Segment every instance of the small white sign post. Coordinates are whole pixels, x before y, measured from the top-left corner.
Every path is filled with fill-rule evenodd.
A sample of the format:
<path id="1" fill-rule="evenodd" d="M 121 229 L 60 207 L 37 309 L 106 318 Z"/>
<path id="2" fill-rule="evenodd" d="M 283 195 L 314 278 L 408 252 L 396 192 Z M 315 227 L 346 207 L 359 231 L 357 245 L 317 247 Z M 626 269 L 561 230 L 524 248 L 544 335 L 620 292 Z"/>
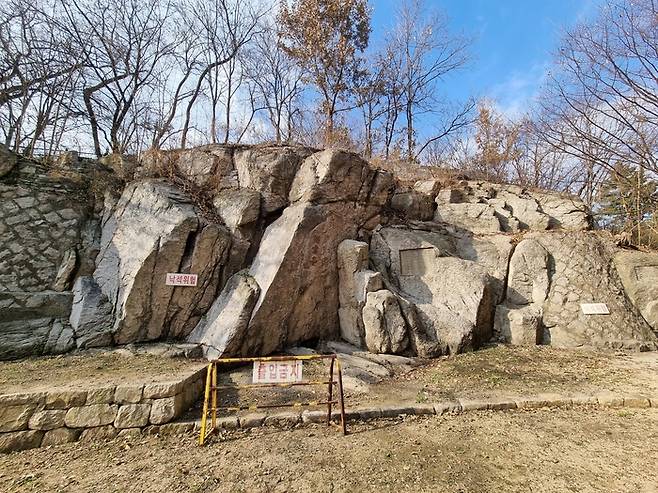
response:
<path id="1" fill-rule="evenodd" d="M 195 274 L 171 273 L 166 273 L 166 286 L 182 286 L 193 287 L 197 286 L 197 280 L 198 276 Z"/>
<path id="2" fill-rule="evenodd" d="M 291 360 L 289 361 L 255 361 L 253 364 L 252 383 L 289 383 L 302 381 L 302 372 L 303 368 L 301 360 Z"/>
<path id="3" fill-rule="evenodd" d="M 580 306 L 583 314 L 588 315 L 609 315 L 610 311 L 605 303 L 581 303 Z"/>

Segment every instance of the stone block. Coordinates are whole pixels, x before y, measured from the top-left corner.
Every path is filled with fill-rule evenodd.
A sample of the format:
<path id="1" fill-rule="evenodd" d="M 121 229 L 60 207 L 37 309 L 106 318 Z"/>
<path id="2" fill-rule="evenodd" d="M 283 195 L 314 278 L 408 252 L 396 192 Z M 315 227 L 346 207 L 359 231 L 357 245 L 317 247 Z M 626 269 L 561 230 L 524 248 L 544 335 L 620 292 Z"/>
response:
<path id="1" fill-rule="evenodd" d="M 461 410 L 464 411 L 485 410 L 489 408 L 489 403 L 485 400 L 461 399 L 459 399 Z"/>
<path id="2" fill-rule="evenodd" d="M 651 407 L 650 401 L 647 397 L 639 396 L 624 396 L 624 407 L 637 408 L 647 408 Z"/>
<path id="3" fill-rule="evenodd" d="M 22 393 L 4 394 L 0 395 L 0 407 L 17 405 L 22 404 L 34 404 L 36 407 L 45 405 L 46 392 L 38 392 L 36 393 Z"/>
<path id="4" fill-rule="evenodd" d="M 145 426 L 148 424 L 151 411 L 151 404 L 127 404 L 119 407 L 118 413 L 114 422 L 114 426 L 119 429 L 139 427 Z"/>
<path id="5" fill-rule="evenodd" d="M 117 387 L 111 386 L 112 387 L 97 388 L 89 390 L 87 393 L 86 405 L 97 404 L 110 404 L 114 402 L 115 388 Z"/>
<path id="6" fill-rule="evenodd" d="M 113 423 L 117 415 L 118 406 L 105 404 L 92 404 L 94 405 L 79 407 L 74 407 L 68 410 L 65 417 L 65 423 L 67 427 L 76 428 L 81 428 L 100 427 Z"/>
<path id="7" fill-rule="evenodd" d="M 322 423 L 326 422 L 327 415 L 327 411 L 313 410 L 304 410 L 301 415 L 302 423 Z"/>
<path id="8" fill-rule="evenodd" d="M 80 441 L 90 441 L 107 440 L 111 440 L 115 438 L 118 434 L 118 430 L 114 426 L 110 425 L 105 425 L 107 426 L 102 426 L 90 428 L 83 430 L 80 436 Z"/>
<path id="9" fill-rule="evenodd" d="M 237 416 L 229 416 L 227 417 L 217 418 L 217 427 L 224 429 L 238 429 L 240 424 Z"/>
<path id="10" fill-rule="evenodd" d="M 142 434 L 142 428 L 126 428 L 128 429 L 123 429 L 119 430 L 118 435 L 118 437 L 135 438 L 140 437 Z"/>
<path id="11" fill-rule="evenodd" d="M 0 432 L 7 432 L 23 430 L 27 429 L 30 418 L 35 411 L 37 406 L 33 404 L 19 404 L 21 405 L 3 406 L 0 407 Z"/>
<path id="12" fill-rule="evenodd" d="M 182 394 L 175 395 L 176 396 L 153 400 L 149 421 L 151 424 L 158 425 L 166 423 L 172 420 L 178 416 L 184 411 L 183 398 Z"/>
<path id="13" fill-rule="evenodd" d="M 142 399 L 144 385 L 120 385 L 116 387 L 114 395 L 114 402 L 117 404 L 132 404 L 139 403 Z"/>
<path id="14" fill-rule="evenodd" d="M 413 406 L 402 404 L 394 404 L 392 405 L 384 405 L 379 408 L 381 412 L 381 417 L 387 418 L 388 417 L 396 417 L 400 415 L 411 415 L 415 414 Z"/>
<path id="15" fill-rule="evenodd" d="M 460 413 L 462 410 L 460 402 L 456 401 L 445 401 L 443 402 L 435 403 L 434 406 L 435 414 L 440 415 L 451 413 Z"/>
<path id="16" fill-rule="evenodd" d="M 56 390 L 50 392 L 46 395 L 45 404 L 46 409 L 68 409 L 74 407 L 84 406 L 86 401 L 87 393 L 86 391 L 78 390 Z"/>
<path id="17" fill-rule="evenodd" d="M 239 418 L 240 428 L 251 428 L 258 427 L 262 426 L 264 421 L 266 417 L 266 413 L 249 413 Z"/>
<path id="18" fill-rule="evenodd" d="M 43 431 L 33 430 L 26 431 L 22 431 L 7 433 L 0 433 L 0 452 L 5 453 L 36 448 L 40 446 L 44 433 Z"/>
<path id="19" fill-rule="evenodd" d="M 292 427 L 301 422 L 301 413 L 297 412 L 282 412 L 273 414 L 267 416 L 264 421 L 264 426 Z"/>
<path id="20" fill-rule="evenodd" d="M 377 407 L 370 407 L 366 408 L 359 408 L 355 410 L 352 410 L 348 413 L 350 414 L 354 413 L 357 418 L 361 420 L 367 420 L 381 418 L 382 416 L 382 410 Z"/>
<path id="21" fill-rule="evenodd" d="M 30 429 L 47 431 L 62 427 L 64 426 L 64 420 L 67 410 L 44 410 L 35 412 L 29 420 L 28 425 Z"/>
<path id="22" fill-rule="evenodd" d="M 54 446 L 77 441 L 83 431 L 79 429 L 70 429 L 65 427 L 61 427 L 46 432 L 41 443 L 41 447 Z"/>
<path id="23" fill-rule="evenodd" d="M 190 433 L 194 431 L 195 423 L 194 421 L 186 421 L 184 422 L 176 422 L 165 424 L 160 427 L 159 434 L 164 435 L 174 435 Z"/>
<path id="24" fill-rule="evenodd" d="M 142 399 L 159 399 L 167 397 L 172 397 L 182 392 L 183 388 L 182 382 L 178 381 L 172 381 L 168 382 L 159 382 L 147 384 L 144 386 Z"/>

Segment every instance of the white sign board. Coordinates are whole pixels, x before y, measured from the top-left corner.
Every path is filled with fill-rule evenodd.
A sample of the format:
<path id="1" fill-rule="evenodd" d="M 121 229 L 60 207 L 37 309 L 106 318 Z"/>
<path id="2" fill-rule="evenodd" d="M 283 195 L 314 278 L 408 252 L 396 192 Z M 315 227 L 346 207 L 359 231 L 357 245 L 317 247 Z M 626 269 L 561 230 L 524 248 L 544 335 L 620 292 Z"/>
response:
<path id="1" fill-rule="evenodd" d="M 166 273 L 166 285 L 171 286 L 190 286 L 192 287 L 197 286 L 197 274 L 170 273 Z"/>
<path id="2" fill-rule="evenodd" d="M 289 361 L 255 361 L 253 365 L 252 383 L 289 383 L 302 381 L 302 360 L 291 360 Z"/>
<path id="3" fill-rule="evenodd" d="M 609 315 L 610 311 L 605 303 L 582 303 L 580 305 L 582 312 L 586 315 Z"/>

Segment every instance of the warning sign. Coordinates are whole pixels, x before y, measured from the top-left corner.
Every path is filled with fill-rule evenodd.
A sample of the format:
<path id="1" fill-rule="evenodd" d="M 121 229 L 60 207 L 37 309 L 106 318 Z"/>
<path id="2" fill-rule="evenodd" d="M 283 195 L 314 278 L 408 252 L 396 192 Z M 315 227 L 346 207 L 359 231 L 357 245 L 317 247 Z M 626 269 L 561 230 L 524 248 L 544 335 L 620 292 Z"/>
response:
<path id="1" fill-rule="evenodd" d="M 298 382 L 302 381 L 302 360 L 291 360 L 289 361 L 255 361 L 253 365 L 252 383 L 285 383 Z"/>
<path id="2" fill-rule="evenodd" d="M 171 286 L 188 286 L 192 287 L 197 286 L 197 274 L 170 273 L 166 273 L 166 285 Z"/>

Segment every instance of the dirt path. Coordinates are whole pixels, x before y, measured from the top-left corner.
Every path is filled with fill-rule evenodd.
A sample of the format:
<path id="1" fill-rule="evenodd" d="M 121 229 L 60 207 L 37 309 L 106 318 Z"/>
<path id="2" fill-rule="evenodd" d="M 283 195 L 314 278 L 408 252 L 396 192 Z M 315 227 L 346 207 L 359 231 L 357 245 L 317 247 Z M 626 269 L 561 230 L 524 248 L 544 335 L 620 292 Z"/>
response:
<path id="1" fill-rule="evenodd" d="M 350 436 L 342 437 L 335 430 L 317 426 L 285 431 L 266 428 L 232 433 L 204 448 L 197 447 L 192 436 L 162 437 L 116 440 L 108 443 L 72 444 L 50 449 L 37 449 L 0 457 L 0 483 L 6 492 L 40 491 L 175 492 L 500 492 L 614 492 L 655 493 L 658 489 L 658 410 L 605 410 L 581 408 L 575 410 L 540 410 L 532 412 L 485 412 L 460 415 L 371 422 L 354 427 Z"/>

